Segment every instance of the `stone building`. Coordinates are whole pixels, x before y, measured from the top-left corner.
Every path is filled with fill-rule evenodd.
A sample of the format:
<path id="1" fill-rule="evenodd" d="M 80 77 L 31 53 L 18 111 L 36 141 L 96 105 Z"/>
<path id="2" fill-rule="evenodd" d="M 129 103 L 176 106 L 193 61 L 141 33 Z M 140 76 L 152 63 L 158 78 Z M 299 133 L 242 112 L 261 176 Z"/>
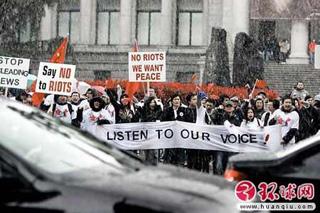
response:
<path id="1" fill-rule="evenodd" d="M 307 62 L 307 42 L 312 38 L 320 39 L 318 31 L 320 26 L 315 10 L 306 17 L 293 18 L 289 16 L 284 17 L 262 14 L 263 8 L 259 10 L 260 0 L 117 0 L 66 0 L 49 6 L 45 6 L 45 15 L 42 19 L 38 40 L 47 40 L 62 36 L 69 36 L 70 40 L 74 47 L 74 53 L 77 63 L 77 75 L 79 79 L 105 79 L 109 77 L 116 78 L 128 78 L 127 70 L 128 54 L 135 38 L 139 41 L 140 51 L 148 51 L 163 50 L 167 52 L 167 80 L 184 82 L 188 81 L 194 73 L 202 73 L 204 69 L 206 48 L 210 45 L 211 27 L 224 28 L 227 32 L 227 41 L 230 59 L 232 59 L 234 38 L 238 32 L 250 33 L 255 39 L 260 40 L 271 33 L 280 38 L 287 38 L 291 43 L 291 63 L 303 64 Z M 262 0 L 270 3 L 270 8 L 278 8 L 278 4 L 272 4 L 273 0 Z M 24 33 L 19 40 L 24 41 L 31 39 Z M 287 4 L 297 0 L 283 0 Z M 307 0 L 312 3 L 317 1 Z"/>

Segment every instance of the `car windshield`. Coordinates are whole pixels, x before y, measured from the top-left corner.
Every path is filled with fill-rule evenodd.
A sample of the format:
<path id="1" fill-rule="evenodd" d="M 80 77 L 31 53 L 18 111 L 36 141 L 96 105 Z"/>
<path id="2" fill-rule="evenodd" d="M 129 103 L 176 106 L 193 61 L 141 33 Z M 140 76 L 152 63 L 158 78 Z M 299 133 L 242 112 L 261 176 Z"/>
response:
<path id="1" fill-rule="evenodd" d="M 51 118 L 47 115 L 32 108 L 23 106 L 19 104 L 13 103 L 5 107 L 0 107 L 1 126 L 0 131 L 0 145 L 26 161 L 32 166 L 52 174 L 63 174 L 80 171 L 111 173 L 120 174 L 135 169 L 131 161 L 135 161 L 114 148 L 103 145 L 91 138 L 84 135 L 76 130 L 62 125 L 61 122 Z"/>

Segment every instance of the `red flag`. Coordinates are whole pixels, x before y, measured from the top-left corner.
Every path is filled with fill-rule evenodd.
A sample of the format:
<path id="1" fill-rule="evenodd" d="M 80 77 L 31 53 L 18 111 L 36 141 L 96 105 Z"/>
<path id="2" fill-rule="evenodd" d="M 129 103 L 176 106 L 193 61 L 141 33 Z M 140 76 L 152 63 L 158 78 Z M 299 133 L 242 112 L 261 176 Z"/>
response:
<path id="1" fill-rule="evenodd" d="M 141 85 L 141 83 L 139 82 L 127 82 L 126 86 L 126 90 L 125 92 L 129 97 L 130 100 L 132 100 L 133 96 L 139 89 Z M 139 48 L 137 40 L 135 39 L 133 43 L 133 46 L 131 50 L 133 52 L 138 52 L 139 50 Z"/>
<path id="2" fill-rule="evenodd" d="M 267 84 L 265 80 L 257 80 L 256 85 L 257 88 L 266 88 L 267 86 Z"/>
<path id="3" fill-rule="evenodd" d="M 50 60 L 51 63 L 64 63 L 65 59 L 66 51 L 67 49 L 68 39 L 69 38 L 65 37 L 59 47 L 58 47 Z M 31 91 L 35 93 L 33 94 L 32 98 L 32 102 L 34 106 L 39 107 L 45 96 L 45 94 L 43 93 L 39 93 L 35 92 L 36 81 L 34 81 L 31 88 Z"/>
<path id="4" fill-rule="evenodd" d="M 140 82 L 127 82 L 126 87 L 126 92 L 125 92 L 129 97 L 129 98 L 131 101 L 135 93 L 139 90 L 140 86 Z"/>
<path id="5" fill-rule="evenodd" d="M 51 63 L 64 63 L 65 59 L 66 52 L 67 48 L 68 41 L 68 37 L 65 37 L 61 44 L 55 52 L 51 59 L 50 60 Z"/>
<path id="6" fill-rule="evenodd" d="M 115 82 L 111 79 L 109 79 L 105 81 L 105 85 L 107 89 L 113 89 L 115 86 Z"/>

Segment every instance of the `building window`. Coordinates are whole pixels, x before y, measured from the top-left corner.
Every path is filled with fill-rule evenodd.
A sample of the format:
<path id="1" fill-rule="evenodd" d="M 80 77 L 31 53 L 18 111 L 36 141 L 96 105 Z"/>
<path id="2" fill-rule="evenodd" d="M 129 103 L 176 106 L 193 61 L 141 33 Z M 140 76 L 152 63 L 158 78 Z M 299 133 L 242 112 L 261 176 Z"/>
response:
<path id="1" fill-rule="evenodd" d="M 28 18 L 25 24 L 21 25 L 17 31 L 16 34 L 17 41 L 20 43 L 23 43 L 28 42 L 34 40 L 32 33 L 33 24 L 31 23 L 30 18 Z"/>
<path id="2" fill-rule="evenodd" d="M 178 37 L 177 44 L 181 46 L 198 46 L 202 45 L 202 22 L 203 16 L 202 1 L 200 2 L 196 0 L 178 0 L 178 4 L 177 5 L 178 9 L 177 24 L 177 31 Z"/>
<path id="3" fill-rule="evenodd" d="M 176 75 L 176 82 L 185 83 L 190 83 L 190 79 L 191 81 L 193 74 L 194 76 L 194 72 L 177 72 Z"/>
<path id="4" fill-rule="evenodd" d="M 59 3 L 58 10 L 57 25 L 58 23 L 57 31 L 58 29 L 57 35 L 62 37 L 69 36 L 69 39 L 71 43 L 78 43 L 80 40 L 80 1 L 78 0 L 74 0 L 70 1 L 61 1 L 61 3 Z"/>
<path id="5" fill-rule="evenodd" d="M 111 78 L 111 71 L 98 70 L 94 70 L 96 71 L 93 71 L 94 75 L 94 79 L 97 80 L 105 80 Z"/>
<path id="6" fill-rule="evenodd" d="M 161 0 L 138 0 L 137 3 L 137 31 L 136 36 L 140 45 L 155 45 L 160 44 L 160 37 L 161 15 Z"/>
<path id="7" fill-rule="evenodd" d="M 120 0 L 98 0 L 97 5 L 97 32 L 96 43 L 101 44 L 119 44 L 119 39 L 120 35 L 119 31 L 120 7 Z"/>

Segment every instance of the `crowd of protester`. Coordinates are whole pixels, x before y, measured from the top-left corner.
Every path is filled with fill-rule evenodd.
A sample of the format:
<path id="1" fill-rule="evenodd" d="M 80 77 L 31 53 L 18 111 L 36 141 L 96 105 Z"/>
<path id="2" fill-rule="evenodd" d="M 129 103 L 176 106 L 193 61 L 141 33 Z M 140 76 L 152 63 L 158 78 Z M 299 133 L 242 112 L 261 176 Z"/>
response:
<path id="1" fill-rule="evenodd" d="M 263 127 L 277 124 L 281 125 L 282 139 L 281 143 L 285 148 L 302 140 L 316 134 L 320 128 L 320 94 L 312 98 L 305 89 L 302 82 L 298 82 L 291 94 L 270 101 L 264 92 L 262 92 L 253 97 L 249 95 L 248 99 L 240 100 L 238 96 L 229 97 L 223 94 L 216 100 L 208 98 L 204 92 L 190 93 L 185 97 L 181 97 L 178 93 L 173 95 L 165 102 L 156 97 L 156 92 L 152 91 L 149 96 L 142 97 L 138 99 L 134 97 L 130 99 L 127 94 L 117 94 L 116 89 L 107 89 L 103 92 L 89 88 L 84 95 L 77 92 L 73 92 L 70 97 L 59 95 L 47 95 L 40 106 L 41 110 L 46 112 L 52 116 L 83 130 L 87 130 L 98 125 L 105 125 L 123 123 L 143 122 L 180 121 L 194 123 L 198 122 L 199 116 L 197 115 L 199 107 L 203 108 L 205 113 L 201 122 L 207 125 L 222 125 L 228 120 L 232 125 L 250 129 L 258 129 Z M 235 153 L 211 150 L 181 149 L 166 149 L 164 150 L 155 150 L 133 151 L 147 162 L 152 164 L 156 164 L 160 162 L 188 168 L 204 172 L 209 172 L 213 171 L 214 174 L 223 174 L 229 157 Z M 32 93 L 21 91 L 16 96 L 10 98 L 25 104 L 32 105 Z M 0 89 L 0 95 L 4 95 L 4 90 Z"/>

